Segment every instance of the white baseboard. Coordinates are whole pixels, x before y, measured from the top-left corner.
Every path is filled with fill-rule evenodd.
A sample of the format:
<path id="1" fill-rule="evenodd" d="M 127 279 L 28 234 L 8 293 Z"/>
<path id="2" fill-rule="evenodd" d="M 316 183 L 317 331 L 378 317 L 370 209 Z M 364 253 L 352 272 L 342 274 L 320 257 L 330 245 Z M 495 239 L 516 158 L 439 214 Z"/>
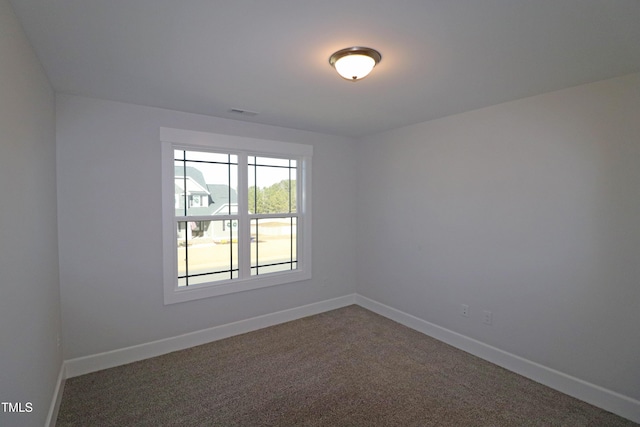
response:
<path id="1" fill-rule="evenodd" d="M 369 298 L 356 294 L 355 303 L 369 310 L 476 356 L 549 387 L 640 424 L 640 401 L 579 379 L 491 346 L 385 305 Z"/>
<path id="2" fill-rule="evenodd" d="M 267 327 L 355 304 L 355 294 L 349 295 L 260 316 L 169 338 L 89 356 L 65 360 L 66 378 L 69 378 L 150 358 L 200 345 Z"/>
<path id="3" fill-rule="evenodd" d="M 66 375 L 65 368 L 65 364 L 64 361 L 61 365 L 56 385 L 53 396 L 52 401 L 45 423 L 45 427 L 55 427 L 58 414 L 63 394 Z"/>

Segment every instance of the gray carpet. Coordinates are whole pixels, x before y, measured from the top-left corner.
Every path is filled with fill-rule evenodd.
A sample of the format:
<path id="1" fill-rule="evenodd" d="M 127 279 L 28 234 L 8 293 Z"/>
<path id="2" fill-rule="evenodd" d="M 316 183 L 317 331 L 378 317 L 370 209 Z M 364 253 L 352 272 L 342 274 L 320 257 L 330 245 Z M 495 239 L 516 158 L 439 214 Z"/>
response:
<path id="1" fill-rule="evenodd" d="M 344 308 L 151 359 L 74 378 L 67 380 L 57 423 L 58 427 L 69 426 L 462 426 L 633 426 L 637 424 L 543 386 L 356 306 Z"/>

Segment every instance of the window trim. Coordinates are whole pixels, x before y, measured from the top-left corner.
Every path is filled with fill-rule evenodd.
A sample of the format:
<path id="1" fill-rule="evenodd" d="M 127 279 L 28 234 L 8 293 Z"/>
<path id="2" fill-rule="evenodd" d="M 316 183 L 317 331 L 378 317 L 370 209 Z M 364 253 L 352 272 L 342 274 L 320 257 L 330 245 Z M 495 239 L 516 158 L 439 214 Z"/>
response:
<path id="1" fill-rule="evenodd" d="M 313 147 L 309 145 L 220 134 L 161 127 L 160 132 L 162 172 L 162 221 L 164 305 L 228 294 L 311 279 L 311 171 Z M 281 156 L 298 159 L 299 163 L 301 181 L 297 187 L 297 195 L 299 203 L 297 269 L 292 271 L 277 272 L 209 284 L 177 288 L 177 254 L 175 216 L 174 173 L 173 148 L 217 150 L 229 153 L 273 157 Z M 238 183 L 238 197 L 246 196 L 247 177 L 239 172 Z M 250 260 L 248 246 L 243 253 L 241 245 L 238 256 Z M 249 215 L 240 212 L 240 219 L 246 221 Z"/>

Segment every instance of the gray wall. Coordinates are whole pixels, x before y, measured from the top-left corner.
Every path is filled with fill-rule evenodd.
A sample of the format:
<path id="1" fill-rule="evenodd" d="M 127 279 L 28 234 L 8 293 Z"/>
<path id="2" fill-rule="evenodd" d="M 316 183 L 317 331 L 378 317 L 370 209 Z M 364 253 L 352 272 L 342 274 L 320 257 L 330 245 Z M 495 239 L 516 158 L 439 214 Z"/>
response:
<path id="1" fill-rule="evenodd" d="M 65 359 L 75 358 L 144 343 L 349 294 L 355 292 L 355 142 L 350 139 L 165 110 L 80 97 L 59 95 L 57 99 L 57 133 L 59 248 Z M 163 306 L 161 230 L 160 151 L 159 132 L 160 126 L 309 144 L 314 145 L 313 168 L 313 280 L 212 298 Z"/>
<path id="2" fill-rule="evenodd" d="M 0 426 L 44 425 L 62 362 L 61 351 L 56 344 L 60 328 L 60 305 L 58 271 L 55 166 L 55 121 L 53 92 L 41 67 L 26 39 L 7 0 L 0 0 L 0 302 L 0 402 L 32 402 L 34 412 L 19 414 L 3 413 L 0 407 Z"/>
<path id="3" fill-rule="evenodd" d="M 635 399 L 640 399 L 640 334 L 639 330 L 640 288 L 640 73 L 538 96 L 428 122 L 365 138 L 359 143 L 357 195 L 358 239 L 357 275 L 359 293 L 427 321 Z M 493 327 L 482 323 L 482 311 L 493 311 Z M 470 305 L 470 318 L 459 315 L 462 303 Z"/>

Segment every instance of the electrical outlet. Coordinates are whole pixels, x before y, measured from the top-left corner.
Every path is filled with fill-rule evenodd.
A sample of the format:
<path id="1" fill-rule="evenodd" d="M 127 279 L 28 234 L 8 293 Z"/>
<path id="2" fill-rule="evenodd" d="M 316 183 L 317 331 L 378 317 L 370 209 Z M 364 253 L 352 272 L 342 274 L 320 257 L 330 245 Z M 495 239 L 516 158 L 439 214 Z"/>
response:
<path id="1" fill-rule="evenodd" d="M 469 306 L 465 304 L 462 304 L 461 315 L 465 317 L 469 317 Z"/>
<path id="2" fill-rule="evenodd" d="M 488 325 L 492 325 L 492 312 L 490 311 L 486 311 L 486 309 L 483 313 L 483 323 Z"/>

